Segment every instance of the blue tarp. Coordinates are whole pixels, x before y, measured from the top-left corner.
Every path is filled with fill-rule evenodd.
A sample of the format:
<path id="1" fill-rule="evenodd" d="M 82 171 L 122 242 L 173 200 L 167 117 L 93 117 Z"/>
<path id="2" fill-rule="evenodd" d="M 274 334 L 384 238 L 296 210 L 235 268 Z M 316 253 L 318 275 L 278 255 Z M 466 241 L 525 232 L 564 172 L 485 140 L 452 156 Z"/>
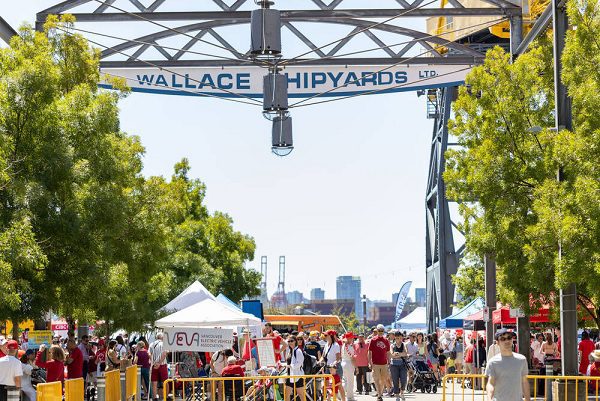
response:
<path id="1" fill-rule="evenodd" d="M 476 298 L 456 313 L 443 319 L 439 323 L 439 328 L 442 329 L 459 328 L 463 328 L 463 320 L 468 316 L 480 310 L 484 307 L 485 303 L 484 298 Z"/>

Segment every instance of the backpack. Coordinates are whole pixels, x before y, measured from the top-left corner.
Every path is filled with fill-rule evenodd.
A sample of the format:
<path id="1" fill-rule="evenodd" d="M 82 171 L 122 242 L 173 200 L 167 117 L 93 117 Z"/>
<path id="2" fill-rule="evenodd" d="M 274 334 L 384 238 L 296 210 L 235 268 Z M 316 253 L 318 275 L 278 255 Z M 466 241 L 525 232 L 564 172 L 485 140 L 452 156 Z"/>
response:
<path id="1" fill-rule="evenodd" d="M 303 350 L 301 350 L 301 351 L 303 355 L 303 362 L 302 369 L 305 375 L 309 375 L 314 374 L 315 366 L 316 368 L 317 362 L 316 357 L 313 356 L 307 353 Z"/>

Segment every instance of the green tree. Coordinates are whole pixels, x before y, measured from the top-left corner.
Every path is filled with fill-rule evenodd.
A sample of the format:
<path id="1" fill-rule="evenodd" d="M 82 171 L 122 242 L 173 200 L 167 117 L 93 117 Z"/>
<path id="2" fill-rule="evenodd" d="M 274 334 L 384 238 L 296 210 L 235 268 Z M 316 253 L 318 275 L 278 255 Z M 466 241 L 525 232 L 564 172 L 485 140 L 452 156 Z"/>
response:
<path id="1" fill-rule="evenodd" d="M 171 180 L 142 176 L 142 157 L 144 150 L 138 137 L 120 131 L 118 101 L 128 93 L 121 82 L 113 82 L 121 91 L 99 90 L 99 52 L 91 48 L 82 36 L 68 33 L 74 20 L 69 15 L 60 20 L 51 16 L 42 33 L 25 26 L 7 49 L 0 49 L 0 279 L 6 284 L 0 294 L 0 319 L 22 320 L 39 316 L 50 309 L 73 320 L 90 321 L 100 318 L 119 328 L 134 329 L 153 322 L 157 316 L 157 310 L 192 281 L 200 278 L 213 292 L 222 292 L 236 301 L 245 296 L 258 294 L 260 274 L 245 269 L 244 264 L 253 258 L 255 246 L 252 238 L 234 230 L 232 219 L 222 212 L 209 213 L 203 203 L 206 189 L 200 181 L 188 178 L 189 165 L 186 160 L 178 164 Z"/>
<path id="2" fill-rule="evenodd" d="M 494 254 L 499 268 L 500 299 L 527 308 L 532 301 L 546 302 L 550 296 L 569 282 L 576 282 L 583 298 L 596 302 L 600 287 L 599 260 L 600 230 L 600 172 L 597 161 L 600 154 L 600 121 L 597 112 L 600 101 L 597 88 L 600 84 L 598 46 L 600 23 L 597 0 L 587 2 L 569 1 L 569 16 L 577 29 L 569 32 L 563 60 L 564 65 L 563 78 L 572 99 L 575 130 L 556 132 L 547 128 L 554 126 L 553 79 L 551 45 L 542 41 L 532 50 L 511 63 L 509 55 L 497 48 L 488 52 L 484 65 L 476 68 L 470 73 L 454 105 L 455 117 L 449 127 L 464 148 L 447 152 L 448 164 L 445 176 L 449 198 L 472 200 L 461 206 L 468 249 L 472 255 Z M 463 267 L 465 281 L 479 274 L 478 269 L 467 270 Z M 557 170 L 564 171 L 564 179 L 557 183 Z M 558 243 L 562 246 L 562 259 L 558 258 Z"/>

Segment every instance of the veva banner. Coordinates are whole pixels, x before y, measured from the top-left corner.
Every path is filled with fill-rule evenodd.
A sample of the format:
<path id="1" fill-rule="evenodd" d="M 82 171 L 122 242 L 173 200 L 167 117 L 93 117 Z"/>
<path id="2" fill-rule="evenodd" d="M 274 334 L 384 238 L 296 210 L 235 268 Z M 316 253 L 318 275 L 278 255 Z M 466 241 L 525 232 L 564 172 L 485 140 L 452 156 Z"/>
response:
<path id="1" fill-rule="evenodd" d="M 165 328 L 163 338 L 164 348 L 169 351 L 197 351 L 216 352 L 232 346 L 233 340 L 233 329 L 227 329 L 191 328 Z"/>
<path id="2" fill-rule="evenodd" d="M 392 67 L 378 66 L 313 66 L 286 67 L 280 72 L 287 77 L 289 98 L 310 97 L 328 91 L 332 91 L 322 96 L 331 97 L 373 93 L 387 93 L 459 85 L 463 83 L 466 75 L 471 69 L 471 65 L 400 65 Z M 190 96 L 205 94 L 227 97 L 235 97 L 239 94 L 255 98 L 262 98 L 263 77 L 268 73 L 265 68 L 249 66 L 247 67 L 174 67 L 161 70 L 156 68 L 102 68 L 101 73 L 124 78 L 133 91 L 152 93 Z M 105 80 L 100 86 L 111 88 Z"/>

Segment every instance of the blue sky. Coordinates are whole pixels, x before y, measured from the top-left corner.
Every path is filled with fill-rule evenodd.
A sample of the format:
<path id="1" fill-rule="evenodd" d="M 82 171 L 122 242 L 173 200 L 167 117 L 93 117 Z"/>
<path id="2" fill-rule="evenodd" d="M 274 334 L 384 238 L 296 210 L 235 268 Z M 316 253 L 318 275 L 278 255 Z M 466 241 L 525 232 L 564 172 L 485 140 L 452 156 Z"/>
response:
<path id="1" fill-rule="evenodd" d="M 146 148 L 144 174 L 170 176 L 174 163 L 186 156 L 192 165 L 191 175 L 206 183 L 208 208 L 228 213 L 234 220 L 235 229 L 253 236 L 257 246 L 255 260 L 247 265 L 260 270 L 260 255 L 269 257 L 268 288 L 271 293 L 277 286 L 277 262 L 279 255 L 287 256 L 286 289 L 303 291 L 306 297 L 312 287 L 325 288 L 326 297 L 335 297 L 335 278 L 339 275 L 357 275 L 362 277 L 363 292 L 371 299 L 388 299 L 408 280 L 413 280 L 413 288 L 425 286 L 425 214 L 424 203 L 432 127 L 432 120 L 427 120 L 424 97 L 418 99 L 414 92 L 367 96 L 297 109 L 293 113 L 295 151 L 288 157 L 280 158 L 270 153 L 270 123 L 261 116 L 259 108 L 212 99 L 142 94 L 132 94 L 121 103 L 121 122 L 123 131 L 140 136 Z M 9 2 L 2 7 L 1 16 L 15 27 L 26 21 L 33 22 L 36 13 L 60 1 L 35 0 L 24 2 Z M 119 30 L 119 35 L 132 38 L 147 32 L 147 27 Z M 425 20 L 413 20 L 411 24 L 424 31 Z M 357 41 L 353 46 L 367 48 L 374 45 Z M 331 37 L 340 38 L 345 32 L 328 32 Z M 299 54 L 294 47 L 288 55 Z M 364 5 L 367 0 L 355 1 Z"/>

